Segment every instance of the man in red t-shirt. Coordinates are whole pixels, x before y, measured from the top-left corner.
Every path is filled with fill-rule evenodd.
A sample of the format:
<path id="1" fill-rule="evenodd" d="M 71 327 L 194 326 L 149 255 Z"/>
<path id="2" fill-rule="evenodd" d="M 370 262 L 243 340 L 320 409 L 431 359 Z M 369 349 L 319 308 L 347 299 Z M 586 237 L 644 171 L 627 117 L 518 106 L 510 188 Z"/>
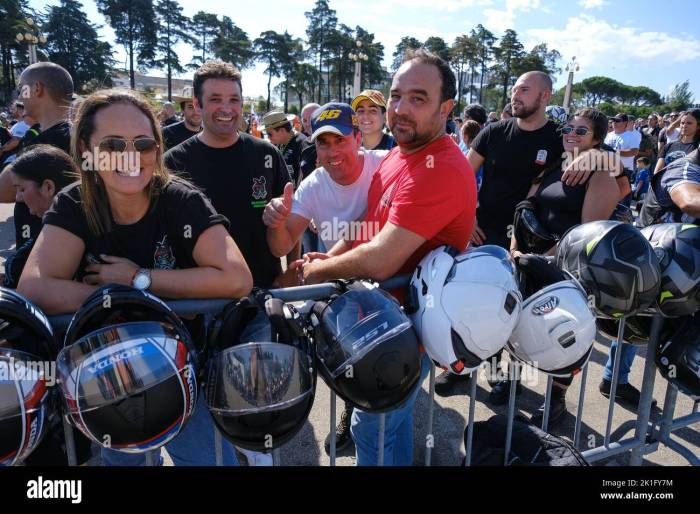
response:
<path id="1" fill-rule="evenodd" d="M 368 194 L 368 207 L 355 240 L 341 240 L 328 254 L 308 253 L 302 264 L 298 261 L 292 266 L 301 268 L 306 283 L 317 283 L 332 279 L 361 277 L 384 280 L 398 273 L 410 273 L 426 253 L 441 245 L 449 245 L 461 250 L 465 250 L 473 229 L 477 196 L 475 178 L 468 162 L 458 147 L 445 132 L 446 120 L 453 108 L 456 91 L 454 74 L 446 63 L 435 55 L 420 50 L 409 54 L 394 76 L 387 110 L 388 124 L 398 144 L 386 157 L 375 173 Z M 412 410 L 418 391 L 418 386 L 410 399 L 399 409 L 386 413 L 384 462 L 388 465 L 412 465 Z M 358 465 L 376 465 L 379 416 L 354 409 L 351 431 L 356 444 Z M 424 358 L 423 378 L 429 368 L 428 358 Z"/>

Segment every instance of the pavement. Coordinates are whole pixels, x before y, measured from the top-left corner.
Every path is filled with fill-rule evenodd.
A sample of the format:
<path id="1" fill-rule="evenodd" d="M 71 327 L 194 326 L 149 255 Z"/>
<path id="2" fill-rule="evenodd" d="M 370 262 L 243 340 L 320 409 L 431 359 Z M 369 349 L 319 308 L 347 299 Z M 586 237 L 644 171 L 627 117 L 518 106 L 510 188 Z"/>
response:
<path id="1" fill-rule="evenodd" d="M 465 454 L 463 436 L 469 407 L 468 382 L 464 381 L 456 390 L 454 395 L 444 398 L 435 396 L 432 459 L 433 466 L 459 466 Z M 280 464 L 292 466 L 329 466 L 329 458 L 324 451 L 323 442 L 329 430 L 330 391 L 319 377 L 314 405 L 307 421 L 294 439 L 280 449 Z M 600 335 L 591 356 L 585 393 L 580 450 L 603 445 L 609 401 L 599 393 L 598 389 L 609 350 L 609 341 Z M 429 405 L 428 382 L 426 378 L 418 396 L 414 411 L 414 465 L 423 465 L 425 460 Z M 518 398 L 516 407 L 521 414 L 528 418 L 541 405 L 546 387 L 546 377 L 540 373 L 530 373 L 531 379 Z M 617 402 L 614 411 L 611 442 L 634 436 L 636 411 L 628 406 Z M 582 378 L 577 376 L 569 390 L 567 400 L 568 413 L 557 426 L 550 429 L 553 434 L 573 439 L 575 415 Z M 0 204 L 0 262 L 12 250 L 14 236 L 12 205 Z M 507 406 L 495 407 L 488 404 L 487 399 L 490 388 L 481 372 L 476 394 L 475 421 L 485 420 L 498 413 L 505 413 Z M 645 456 L 643 465 L 662 466 L 687 466 L 688 461 L 662 444 L 657 451 Z M 700 456 L 700 422 L 672 433 L 673 439 L 687 447 L 695 456 Z M 667 383 L 657 371 L 655 378 L 654 397 L 658 403 L 652 410 L 652 420 L 659 418 L 663 409 Z M 632 367 L 630 382 L 639 389 L 643 373 L 645 348 L 640 348 Z M 694 402 L 688 397 L 679 393 L 676 408 L 676 417 L 691 414 Z M 338 454 L 337 466 L 354 466 L 354 448 Z M 612 466 L 627 464 L 627 455 L 611 457 L 596 464 Z M 339 398 L 336 404 L 336 418 L 340 419 L 343 403 Z M 166 465 L 171 463 L 166 455 Z"/>

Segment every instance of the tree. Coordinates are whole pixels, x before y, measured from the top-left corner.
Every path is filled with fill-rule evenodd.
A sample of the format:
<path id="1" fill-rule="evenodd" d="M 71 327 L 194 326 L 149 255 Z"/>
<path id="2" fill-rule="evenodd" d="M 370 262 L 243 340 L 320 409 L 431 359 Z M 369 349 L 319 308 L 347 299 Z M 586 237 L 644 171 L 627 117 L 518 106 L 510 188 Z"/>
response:
<path id="1" fill-rule="evenodd" d="M 433 53 L 437 55 L 447 62 L 450 63 L 450 48 L 444 40 L 440 37 L 433 36 L 430 37 L 424 42 L 423 47 L 428 51 Z"/>
<path id="2" fill-rule="evenodd" d="M 692 104 L 694 99 L 690 89 L 689 81 L 687 80 L 675 86 L 669 95 L 667 102 L 669 108 L 673 111 L 682 111 L 687 109 Z"/>
<path id="3" fill-rule="evenodd" d="M 491 68 L 499 85 L 503 88 L 501 102 L 501 107 L 507 103 L 508 91 L 514 76 L 517 75 L 517 69 L 519 64 L 525 55 L 522 43 L 519 40 L 516 32 L 511 29 L 507 29 L 501 39 L 499 45 L 494 48 L 496 62 Z"/>
<path id="4" fill-rule="evenodd" d="M 115 33 L 117 43 L 124 45 L 129 61 L 130 88 L 135 89 L 135 59 L 139 69 L 144 69 L 152 65 L 154 61 L 157 42 L 157 24 L 152 0 L 96 0 L 98 10 L 103 14 Z"/>
<path id="5" fill-rule="evenodd" d="M 33 11 L 29 8 L 27 0 L 2 0 L 0 4 L 0 67 L 2 67 L 2 90 L 5 101 L 9 100 L 15 85 L 15 76 L 14 71 L 17 64 L 27 64 L 26 55 L 27 48 L 26 43 L 19 43 L 15 38 L 16 34 L 26 32 L 28 28 L 25 19 L 29 16 L 34 16 Z"/>
<path id="6" fill-rule="evenodd" d="M 349 57 L 349 52 L 355 49 L 355 41 L 352 29 L 344 24 L 340 24 L 338 28 L 330 33 L 327 45 L 328 52 L 326 65 L 328 72 L 328 85 L 333 79 L 337 88 L 337 97 L 339 101 L 343 101 L 345 96 L 345 79 L 349 76 L 353 76 L 354 70 L 354 63 Z"/>
<path id="7" fill-rule="evenodd" d="M 282 63 L 279 58 L 283 44 L 282 36 L 274 31 L 269 30 L 260 34 L 260 37 L 254 40 L 253 44 L 255 49 L 258 61 L 267 65 L 265 72 L 268 76 L 266 110 L 270 110 L 271 100 L 271 82 L 273 77 L 280 77 L 282 74 Z"/>
<path id="8" fill-rule="evenodd" d="M 407 52 L 410 50 L 416 50 L 421 48 L 422 46 L 421 42 L 417 39 L 413 37 L 405 36 L 400 41 L 397 45 L 396 49 L 392 55 L 393 59 L 392 65 L 392 69 L 395 73 L 401 65 Z"/>
<path id="9" fill-rule="evenodd" d="M 61 0 L 60 5 L 48 6 L 46 14 L 46 20 L 42 27 L 42 31 L 47 39 L 46 49 L 49 60 L 64 67 L 71 75 L 76 91 L 85 91 L 88 84 L 103 85 L 111 85 L 109 70 L 113 63 L 111 46 L 107 43 L 99 40 L 97 32 L 98 27 L 90 23 L 84 12 L 81 4 L 75 0 Z"/>
<path id="10" fill-rule="evenodd" d="M 584 97 L 586 101 L 586 106 L 595 107 L 602 101 L 613 102 L 614 99 L 625 95 L 622 92 L 624 85 L 617 81 L 608 77 L 600 76 L 594 76 L 583 80 L 580 84 L 583 90 Z"/>
<path id="11" fill-rule="evenodd" d="M 283 84 L 284 110 L 287 112 L 289 97 L 289 91 L 293 82 L 296 69 L 303 58 L 303 44 L 301 39 L 295 38 L 286 31 L 280 36 L 277 59 L 282 73 L 285 78 Z"/>
<path id="12" fill-rule="evenodd" d="M 541 71 L 546 73 L 551 76 L 561 72 L 561 68 L 558 67 L 558 62 L 561 58 L 561 54 L 555 49 L 549 50 L 546 43 L 540 43 L 532 48 L 520 61 L 515 63 L 514 67 L 515 75 L 519 75 L 529 71 Z"/>
<path id="13" fill-rule="evenodd" d="M 218 33 L 212 43 L 211 48 L 216 57 L 233 64 L 240 69 L 244 69 L 252 66 L 255 60 L 255 56 L 251 42 L 246 32 L 239 27 L 228 17 L 225 15 L 220 23 L 220 27 Z"/>
<path id="14" fill-rule="evenodd" d="M 196 69 L 207 61 L 207 53 L 211 53 L 211 48 L 215 38 L 220 28 L 220 24 L 215 14 L 199 11 L 192 18 L 190 29 L 194 34 L 195 41 L 193 45 L 195 52 L 191 61 L 187 66 L 191 69 Z M 197 52 L 201 52 L 198 56 Z"/>
<path id="15" fill-rule="evenodd" d="M 478 63 L 480 70 L 479 103 L 483 103 L 483 95 L 484 81 L 486 76 L 486 72 L 489 67 L 491 59 L 493 55 L 496 38 L 491 32 L 480 24 L 470 32 L 470 37 L 474 39 Z"/>
<path id="16" fill-rule="evenodd" d="M 462 108 L 462 98 L 464 94 L 463 79 L 466 68 L 470 70 L 470 81 L 469 90 L 471 103 L 475 68 L 478 62 L 477 47 L 477 43 L 472 37 L 465 35 L 461 35 L 456 38 L 451 49 L 451 60 L 457 69 L 458 85 L 457 112 L 461 112 Z"/>
<path id="17" fill-rule="evenodd" d="M 305 16 L 309 22 L 306 32 L 308 38 L 309 50 L 311 56 L 317 58 L 318 66 L 318 96 L 317 101 L 321 104 L 323 78 L 322 71 L 322 66 L 326 52 L 326 47 L 331 33 L 336 29 L 337 21 L 336 11 L 330 8 L 327 0 L 317 0 L 314 7 L 311 11 L 305 12 Z M 330 94 L 330 84 L 327 84 L 327 97 L 329 100 Z"/>
<path id="18" fill-rule="evenodd" d="M 363 85 L 366 80 L 368 87 L 373 87 L 373 85 L 382 84 L 386 81 L 386 70 L 382 67 L 382 63 L 384 56 L 384 48 L 382 44 L 374 41 L 374 34 L 368 32 L 360 26 L 356 26 L 355 31 L 355 39 L 361 41 L 363 51 L 369 58 L 362 64 L 362 72 L 360 88 L 364 89 Z"/>
<path id="19" fill-rule="evenodd" d="M 191 20 L 182 14 L 182 8 L 176 0 L 158 0 L 156 7 L 156 14 L 159 23 L 158 27 L 157 58 L 154 63 L 156 68 L 161 69 L 166 68 L 168 95 L 168 101 L 172 100 L 172 72 L 184 73 L 185 69 L 180 63 L 179 57 L 173 46 L 180 42 L 186 42 L 192 44 L 196 41 L 186 30 Z"/>

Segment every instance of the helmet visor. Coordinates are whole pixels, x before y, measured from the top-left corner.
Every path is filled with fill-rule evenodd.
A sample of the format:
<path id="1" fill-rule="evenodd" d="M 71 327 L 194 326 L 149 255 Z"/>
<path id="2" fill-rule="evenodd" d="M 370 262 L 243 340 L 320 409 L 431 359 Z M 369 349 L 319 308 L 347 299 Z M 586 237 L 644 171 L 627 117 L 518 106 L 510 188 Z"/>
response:
<path id="1" fill-rule="evenodd" d="M 0 350 L 0 420 L 5 420 L 17 416 L 24 416 L 39 409 L 48 391 L 47 386 L 47 367 L 50 363 L 40 361 L 31 355 L 15 350 L 6 350 Z"/>
<path id="2" fill-rule="evenodd" d="M 383 341 L 411 328 L 411 322 L 392 298 L 377 288 L 366 290 L 352 290 L 339 297 L 324 310 L 321 322 L 326 344 L 317 346 L 318 357 L 333 377 L 337 377 Z"/>
<path id="3" fill-rule="evenodd" d="M 171 325 L 155 322 L 139 322 L 111 326 L 91 333 L 61 351 L 57 359 L 57 369 L 61 390 L 71 412 L 86 411 L 99 408 L 145 391 L 179 374 L 185 376 L 183 383 L 194 384 L 193 358 L 181 336 Z M 192 399 L 193 395 L 193 386 L 190 391 L 183 391 L 183 397 Z"/>
<path id="4" fill-rule="evenodd" d="M 216 413 L 242 415 L 286 408 L 303 400 L 313 393 L 314 380 L 311 357 L 292 345 L 270 342 L 252 342 L 231 347 L 214 356 L 210 363 L 207 386 L 207 402 L 210 409 Z"/>

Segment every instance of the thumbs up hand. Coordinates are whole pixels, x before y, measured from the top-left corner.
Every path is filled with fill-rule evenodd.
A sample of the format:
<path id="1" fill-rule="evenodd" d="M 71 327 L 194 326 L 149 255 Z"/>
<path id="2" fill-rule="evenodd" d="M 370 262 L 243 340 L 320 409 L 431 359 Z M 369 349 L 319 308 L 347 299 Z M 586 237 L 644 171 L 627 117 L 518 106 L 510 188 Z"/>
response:
<path id="1" fill-rule="evenodd" d="M 285 186 L 283 196 L 270 201 L 265 208 L 263 214 L 263 221 L 266 226 L 272 228 L 279 228 L 284 224 L 291 214 L 292 208 L 292 201 L 294 189 L 292 183 L 288 182 Z"/>

